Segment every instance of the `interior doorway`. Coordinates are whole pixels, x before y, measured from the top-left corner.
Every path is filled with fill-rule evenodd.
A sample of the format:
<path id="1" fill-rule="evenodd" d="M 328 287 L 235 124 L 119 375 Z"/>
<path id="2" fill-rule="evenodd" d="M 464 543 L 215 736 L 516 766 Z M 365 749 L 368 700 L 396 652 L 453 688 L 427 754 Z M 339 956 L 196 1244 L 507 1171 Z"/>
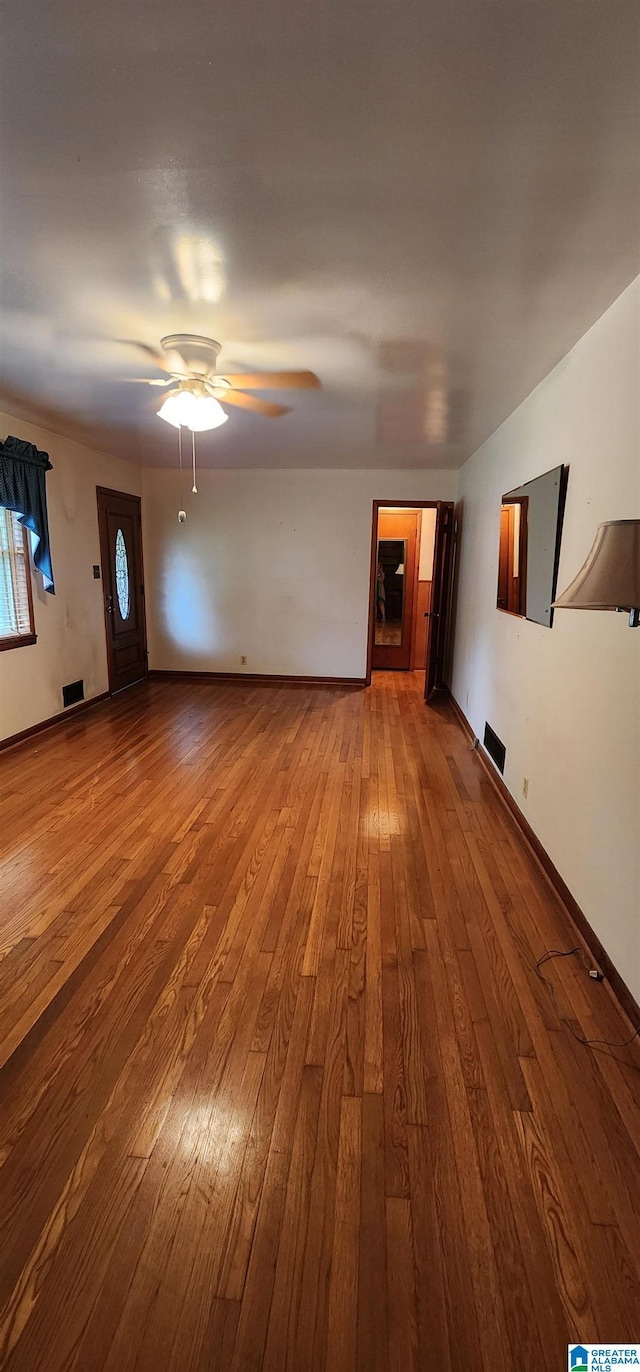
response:
<path id="1" fill-rule="evenodd" d="M 425 697 L 442 687 L 452 561 L 453 505 L 447 502 L 375 502 L 373 506 L 367 683 L 375 670 L 420 671 L 424 673 Z"/>
<path id="2" fill-rule="evenodd" d="M 415 633 L 414 616 L 414 603 L 416 599 L 420 547 L 422 510 L 393 510 L 382 507 L 378 512 L 374 633 L 372 666 L 374 670 L 383 669 L 409 670 L 412 666 Z"/>
<path id="3" fill-rule="evenodd" d="M 147 674 L 146 636 L 141 535 L 141 502 L 139 497 L 99 487 L 97 493 L 109 685 L 112 694 L 144 678 Z"/>

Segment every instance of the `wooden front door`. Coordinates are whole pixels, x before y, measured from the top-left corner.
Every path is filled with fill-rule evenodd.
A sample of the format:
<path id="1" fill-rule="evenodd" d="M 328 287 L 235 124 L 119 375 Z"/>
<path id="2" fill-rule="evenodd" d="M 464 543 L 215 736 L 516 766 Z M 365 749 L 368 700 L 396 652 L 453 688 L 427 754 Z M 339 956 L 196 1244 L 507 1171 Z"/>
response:
<path id="1" fill-rule="evenodd" d="M 114 693 L 144 678 L 147 673 L 147 663 L 141 535 L 141 503 L 138 497 L 102 488 L 97 489 L 103 590 L 110 692 Z"/>
<path id="2" fill-rule="evenodd" d="M 437 507 L 432 587 L 431 608 L 426 616 L 429 626 L 427 646 L 425 682 L 425 700 L 444 685 L 444 670 L 450 602 L 453 537 L 453 503 L 438 501 Z"/>
<path id="3" fill-rule="evenodd" d="M 418 514 L 416 510 L 392 512 L 381 509 L 378 514 L 376 568 L 374 635 L 372 665 L 374 669 L 410 670 L 413 626 L 413 606 L 416 572 Z"/>

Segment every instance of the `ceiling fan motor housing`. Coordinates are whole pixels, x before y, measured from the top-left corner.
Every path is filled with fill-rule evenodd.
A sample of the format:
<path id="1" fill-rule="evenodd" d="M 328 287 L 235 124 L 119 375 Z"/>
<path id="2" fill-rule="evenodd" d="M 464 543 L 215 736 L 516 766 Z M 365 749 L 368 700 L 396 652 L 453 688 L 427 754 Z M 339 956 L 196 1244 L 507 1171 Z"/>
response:
<path id="1" fill-rule="evenodd" d="M 177 353 L 182 359 L 187 372 L 208 376 L 215 373 L 217 359 L 221 350 L 221 344 L 215 340 L 202 336 L 184 333 L 165 336 L 161 340 L 162 349 L 168 354 Z"/>

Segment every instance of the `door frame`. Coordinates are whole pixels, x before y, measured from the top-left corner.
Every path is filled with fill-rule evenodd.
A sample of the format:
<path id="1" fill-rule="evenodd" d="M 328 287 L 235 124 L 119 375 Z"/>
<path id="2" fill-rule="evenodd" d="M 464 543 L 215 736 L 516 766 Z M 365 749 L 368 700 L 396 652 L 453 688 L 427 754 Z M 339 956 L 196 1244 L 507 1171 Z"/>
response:
<path id="1" fill-rule="evenodd" d="M 367 659 L 365 685 L 370 686 L 372 678 L 372 663 L 375 629 L 375 617 L 376 607 L 375 603 L 376 581 L 378 513 L 380 509 L 389 507 L 399 510 L 408 510 L 437 509 L 439 502 L 435 500 L 388 500 L 373 500 L 372 517 L 371 551 L 368 628 Z"/>
<path id="2" fill-rule="evenodd" d="M 146 680 L 148 676 L 148 657 L 145 582 L 143 552 L 141 507 L 142 497 L 130 492 L 123 491 L 96 485 L 96 504 L 98 523 L 103 610 L 108 677 L 108 695 L 116 694 L 113 688 L 109 632 L 109 622 L 107 606 L 107 593 L 105 589 L 105 567 L 109 567 L 109 550 L 106 546 L 100 513 L 100 496 L 123 498 L 136 502 L 138 507 L 138 518 L 141 584 L 140 591 L 142 622 L 143 651 L 145 666 L 145 674 L 139 680 Z"/>

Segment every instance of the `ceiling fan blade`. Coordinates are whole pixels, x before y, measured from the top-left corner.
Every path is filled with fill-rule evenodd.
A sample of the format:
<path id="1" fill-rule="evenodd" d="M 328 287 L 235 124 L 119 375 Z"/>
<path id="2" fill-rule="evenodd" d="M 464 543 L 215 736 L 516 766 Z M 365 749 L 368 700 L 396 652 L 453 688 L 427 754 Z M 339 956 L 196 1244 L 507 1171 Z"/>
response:
<path id="1" fill-rule="evenodd" d="M 223 395 L 217 395 L 223 406 L 229 405 L 238 407 L 268 417 L 278 417 L 290 412 L 291 407 L 278 405 L 264 400 L 258 397 L 247 395 L 240 391 L 230 390 Z"/>
<path id="2" fill-rule="evenodd" d="M 165 388 L 169 387 L 174 384 L 173 376 L 166 379 L 158 379 L 131 377 L 124 377 L 119 379 L 126 384 L 146 384 L 152 386 L 159 386 Z"/>
<path id="3" fill-rule="evenodd" d="M 188 376 L 189 374 L 182 359 L 178 353 L 162 351 L 140 340 L 128 339 L 118 339 L 117 341 L 142 350 L 153 362 L 158 369 L 170 375 Z"/>
<path id="4" fill-rule="evenodd" d="M 318 388 L 321 384 L 317 376 L 312 371 L 282 371 L 273 373 L 262 372 L 239 374 L 220 373 L 221 378 L 227 381 L 232 388 L 247 389 L 303 389 Z"/>

